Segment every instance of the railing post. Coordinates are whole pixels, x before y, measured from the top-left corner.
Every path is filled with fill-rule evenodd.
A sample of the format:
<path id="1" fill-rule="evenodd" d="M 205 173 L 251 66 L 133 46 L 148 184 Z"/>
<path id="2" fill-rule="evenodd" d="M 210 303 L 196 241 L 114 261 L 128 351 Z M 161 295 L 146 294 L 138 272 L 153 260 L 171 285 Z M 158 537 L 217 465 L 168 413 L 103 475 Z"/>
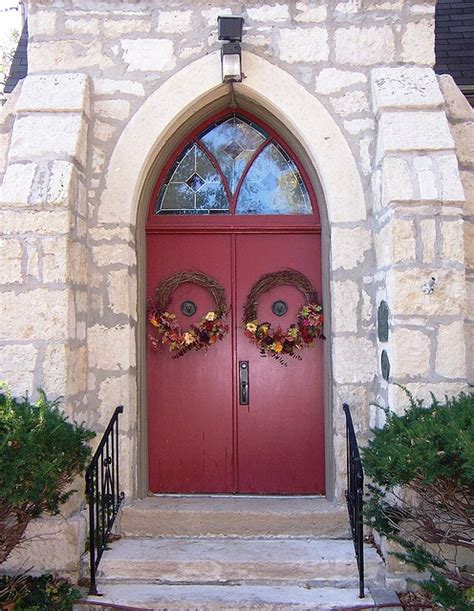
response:
<path id="1" fill-rule="evenodd" d="M 110 536 L 113 525 L 124 497 L 124 493 L 119 490 L 119 470 L 118 417 L 123 411 L 123 406 L 118 406 L 115 411 L 100 441 L 86 473 L 86 493 L 89 506 L 89 532 L 90 580 L 89 595 L 98 595 L 96 580 L 97 568 Z"/>
<path id="2" fill-rule="evenodd" d="M 347 482 L 347 489 L 345 493 L 355 553 L 358 567 L 359 577 L 359 598 L 365 598 L 364 585 L 364 569 L 363 508 L 364 478 L 362 464 L 356 438 L 349 406 L 344 402 L 343 407 L 346 419 Z"/>

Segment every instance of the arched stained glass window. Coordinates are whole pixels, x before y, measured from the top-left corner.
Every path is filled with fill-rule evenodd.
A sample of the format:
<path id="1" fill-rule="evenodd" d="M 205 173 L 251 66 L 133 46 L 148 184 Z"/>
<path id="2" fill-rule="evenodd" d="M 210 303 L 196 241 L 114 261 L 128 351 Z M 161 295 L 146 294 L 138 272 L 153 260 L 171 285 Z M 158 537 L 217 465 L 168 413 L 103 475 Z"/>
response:
<path id="1" fill-rule="evenodd" d="M 170 169 L 159 191 L 155 209 L 155 214 L 222 214 L 253 215 L 305 215 L 313 213 L 308 191 L 297 165 L 286 150 L 264 129 L 242 115 L 234 113 L 210 125 L 185 146 Z"/>

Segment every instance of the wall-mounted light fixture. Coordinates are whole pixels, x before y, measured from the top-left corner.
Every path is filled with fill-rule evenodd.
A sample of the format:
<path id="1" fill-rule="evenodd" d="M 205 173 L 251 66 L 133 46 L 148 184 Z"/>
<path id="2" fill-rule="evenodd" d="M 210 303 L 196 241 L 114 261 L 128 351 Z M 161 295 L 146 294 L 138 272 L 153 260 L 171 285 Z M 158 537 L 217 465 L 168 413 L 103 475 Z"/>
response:
<path id="1" fill-rule="evenodd" d="M 224 83 L 242 82 L 241 46 L 244 18 L 235 16 L 218 16 L 218 39 L 224 41 L 221 52 L 222 75 L 222 79 Z"/>

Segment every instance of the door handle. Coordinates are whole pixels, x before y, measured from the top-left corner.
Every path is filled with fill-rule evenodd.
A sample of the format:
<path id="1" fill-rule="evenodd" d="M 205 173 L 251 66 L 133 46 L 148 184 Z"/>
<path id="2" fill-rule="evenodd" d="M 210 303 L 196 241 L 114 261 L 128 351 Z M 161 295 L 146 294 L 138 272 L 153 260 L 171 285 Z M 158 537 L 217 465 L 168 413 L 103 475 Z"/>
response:
<path id="1" fill-rule="evenodd" d="M 249 361 L 239 361 L 239 405 L 249 405 Z"/>

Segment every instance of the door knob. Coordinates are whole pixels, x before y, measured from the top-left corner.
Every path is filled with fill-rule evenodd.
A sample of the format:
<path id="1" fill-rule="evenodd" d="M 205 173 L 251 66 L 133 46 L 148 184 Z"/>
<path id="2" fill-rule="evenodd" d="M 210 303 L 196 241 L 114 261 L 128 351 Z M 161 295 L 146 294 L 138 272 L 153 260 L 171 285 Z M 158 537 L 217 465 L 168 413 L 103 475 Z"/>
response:
<path id="1" fill-rule="evenodd" d="M 249 405 L 249 361 L 239 361 L 239 401 L 240 405 Z"/>

